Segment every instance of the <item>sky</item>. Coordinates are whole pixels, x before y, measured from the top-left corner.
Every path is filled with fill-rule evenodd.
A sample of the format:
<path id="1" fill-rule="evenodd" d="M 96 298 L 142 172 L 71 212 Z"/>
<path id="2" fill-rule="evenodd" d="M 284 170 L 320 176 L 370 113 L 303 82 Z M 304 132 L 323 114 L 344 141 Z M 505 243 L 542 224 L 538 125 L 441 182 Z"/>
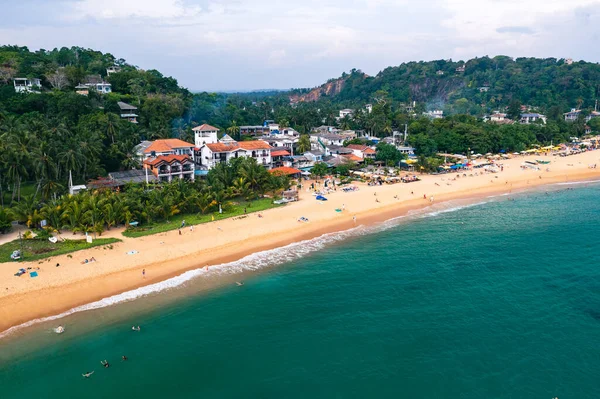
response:
<path id="1" fill-rule="evenodd" d="M 570 58 L 595 62 L 600 61 L 597 45 L 600 34 L 600 0 L 331 0 L 0 0 L 3 17 L 0 26 L 0 43 L 27 46 L 32 50 L 79 46 L 110 53 L 144 69 L 156 69 L 177 79 L 181 85 L 193 91 L 221 91 L 315 87 L 354 68 L 373 76 L 386 67 L 410 61 L 445 59 L 462 60 L 489 55 Z"/>

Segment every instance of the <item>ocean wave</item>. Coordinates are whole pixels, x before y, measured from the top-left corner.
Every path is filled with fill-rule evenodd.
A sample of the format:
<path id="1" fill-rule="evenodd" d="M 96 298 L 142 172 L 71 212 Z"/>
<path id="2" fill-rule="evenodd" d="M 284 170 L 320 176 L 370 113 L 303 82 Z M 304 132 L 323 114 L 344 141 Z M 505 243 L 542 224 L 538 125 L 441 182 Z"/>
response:
<path id="1" fill-rule="evenodd" d="M 561 185 L 559 186 L 566 185 L 574 185 L 589 184 L 600 183 L 600 180 L 583 180 L 585 181 L 581 181 L 565 182 L 555 183 L 555 185 Z"/>
<path id="2" fill-rule="evenodd" d="M 251 254 L 237 261 L 204 267 L 191 270 L 169 279 L 115 295 L 87 304 L 73 308 L 56 315 L 35 319 L 10 328 L 0 333 L 0 338 L 3 338 L 22 329 L 35 325 L 60 319 L 76 313 L 104 308 L 121 303 L 128 302 L 150 295 L 164 291 L 177 288 L 196 278 L 203 276 L 218 274 L 234 274 L 246 271 L 254 271 L 299 259 L 333 244 L 344 241 L 349 238 L 380 232 L 393 228 L 405 220 L 432 217 L 484 204 L 490 201 L 467 204 L 458 204 L 452 201 L 435 204 L 420 210 L 411 211 L 406 215 L 393 218 L 373 226 L 360 225 L 348 230 L 325 234 L 315 238 L 294 243 L 281 247 Z"/>

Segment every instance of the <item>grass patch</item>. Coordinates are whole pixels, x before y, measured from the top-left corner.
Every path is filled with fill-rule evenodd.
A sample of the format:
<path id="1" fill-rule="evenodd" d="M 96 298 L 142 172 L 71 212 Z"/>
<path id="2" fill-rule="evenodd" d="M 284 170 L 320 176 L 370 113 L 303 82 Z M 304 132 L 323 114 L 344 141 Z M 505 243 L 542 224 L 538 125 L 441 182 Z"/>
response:
<path id="1" fill-rule="evenodd" d="M 94 240 L 91 244 L 87 243 L 85 239 L 79 240 L 70 240 L 60 241 L 53 243 L 46 239 L 34 239 L 22 240 L 22 247 L 23 249 L 21 261 L 31 261 L 38 260 L 54 256 L 73 252 L 94 247 L 109 245 L 122 240 L 114 238 L 99 238 Z M 0 245 L 0 262 L 13 262 L 9 256 L 16 250 L 21 250 L 21 241 L 19 239 Z"/>
<path id="2" fill-rule="evenodd" d="M 130 228 L 123 232 L 124 236 L 133 238 L 145 236 L 173 230 L 179 229 L 183 220 L 185 220 L 187 226 L 211 222 L 213 215 L 215 221 L 229 218 L 244 215 L 244 208 L 246 208 L 248 214 L 265 210 L 281 206 L 273 203 L 271 198 L 263 198 L 249 202 L 243 202 L 235 203 L 226 213 L 224 210 L 223 214 L 216 213 L 204 214 L 179 214 L 171 217 L 169 222 L 155 222 L 134 228 Z"/>
<path id="3" fill-rule="evenodd" d="M 37 187 L 35 183 L 22 183 L 21 188 L 21 197 L 28 195 L 34 195 L 36 191 Z M 13 195 L 11 191 L 3 190 L 4 202 L 5 207 L 11 205 L 12 194 Z M 15 205 L 17 202 L 17 194 L 15 191 Z M 9 188 L 12 189 L 12 186 Z"/>

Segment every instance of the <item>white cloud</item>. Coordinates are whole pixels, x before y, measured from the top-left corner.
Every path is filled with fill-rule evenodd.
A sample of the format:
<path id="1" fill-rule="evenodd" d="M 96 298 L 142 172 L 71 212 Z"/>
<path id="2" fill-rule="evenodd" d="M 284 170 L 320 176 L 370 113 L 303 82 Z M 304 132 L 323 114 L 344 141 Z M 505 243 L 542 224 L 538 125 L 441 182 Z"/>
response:
<path id="1" fill-rule="evenodd" d="M 373 75 L 389 65 L 396 65 L 404 61 L 453 58 L 462 59 L 486 55 L 578 57 L 598 61 L 599 56 L 594 52 L 600 31 L 598 0 L 429 0 L 410 2 L 406 0 L 64 0 L 48 8 L 43 0 L 21 0 L 20 5 L 9 5 L 2 10 L 13 17 L 0 30 L 4 42 L 46 48 L 79 45 L 110 52 L 144 68 L 156 68 L 177 78 L 183 84 L 193 89 L 284 87 L 312 86 L 354 67 Z M 44 6 L 44 19 L 23 18 L 22 9 Z"/>
<path id="2" fill-rule="evenodd" d="M 175 18 L 196 15 L 201 11 L 201 7 L 197 6 L 187 6 L 180 0 L 81 0 L 73 5 L 73 12 L 70 18 L 88 18 L 101 19 L 124 18 Z"/>

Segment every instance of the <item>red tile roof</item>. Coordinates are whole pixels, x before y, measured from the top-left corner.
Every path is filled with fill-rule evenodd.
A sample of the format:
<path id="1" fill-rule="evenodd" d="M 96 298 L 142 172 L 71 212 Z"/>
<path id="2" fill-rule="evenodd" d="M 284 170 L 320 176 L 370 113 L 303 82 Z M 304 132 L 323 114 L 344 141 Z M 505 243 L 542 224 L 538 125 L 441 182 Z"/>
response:
<path id="1" fill-rule="evenodd" d="M 210 125 L 206 124 L 202 124 L 202 125 L 196 127 L 191 130 L 195 131 L 218 131 L 219 129 Z"/>
<path id="2" fill-rule="evenodd" d="M 153 141 L 151 145 L 144 150 L 144 153 L 159 152 L 167 152 L 172 151 L 177 148 L 190 147 L 188 148 L 194 147 L 194 145 L 178 139 L 162 139 Z"/>
<path id="3" fill-rule="evenodd" d="M 376 154 L 376 151 L 371 148 L 368 148 L 363 151 L 364 154 Z"/>
<path id="4" fill-rule="evenodd" d="M 350 154 L 346 155 L 339 155 L 345 158 L 350 161 L 358 162 L 362 162 L 363 160 L 363 159 L 353 154 Z"/>
<path id="5" fill-rule="evenodd" d="M 268 149 L 271 149 L 270 145 L 266 142 L 261 140 L 255 140 L 251 141 L 242 141 L 238 143 L 240 147 L 246 150 Z"/>
<path id="6" fill-rule="evenodd" d="M 229 152 L 240 149 L 240 147 L 237 143 L 233 144 L 217 143 L 212 143 L 210 144 L 206 144 L 206 148 L 207 147 L 213 152 Z"/>
<path id="7" fill-rule="evenodd" d="M 176 161 L 181 162 L 179 163 L 184 163 L 186 160 L 191 162 L 192 161 L 190 157 L 186 155 L 167 155 L 165 156 L 159 156 L 155 158 L 145 160 L 144 163 L 148 165 L 154 166 L 162 162 L 164 162 L 170 164 Z"/>
<path id="8" fill-rule="evenodd" d="M 300 174 L 301 170 L 295 168 L 287 167 L 283 166 L 285 167 L 280 167 L 271 169 L 270 168 L 269 173 L 281 175 L 291 175 Z"/>
<path id="9" fill-rule="evenodd" d="M 273 157 L 280 156 L 290 156 L 290 152 L 286 150 L 273 150 L 271 153 L 271 154 Z"/>

